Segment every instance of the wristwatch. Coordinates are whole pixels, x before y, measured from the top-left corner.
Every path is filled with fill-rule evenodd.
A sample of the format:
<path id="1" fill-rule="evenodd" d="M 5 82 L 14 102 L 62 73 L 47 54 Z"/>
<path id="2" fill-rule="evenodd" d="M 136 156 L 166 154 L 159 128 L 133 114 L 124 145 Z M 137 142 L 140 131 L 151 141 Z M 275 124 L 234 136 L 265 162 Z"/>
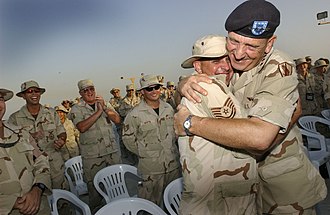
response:
<path id="1" fill-rule="evenodd" d="M 184 130 L 187 136 L 192 136 L 193 134 L 188 130 L 190 129 L 192 125 L 190 124 L 192 124 L 191 121 L 192 115 L 189 115 L 186 119 L 183 124 Z"/>
<path id="2" fill-rule="evenodd" d="M 32 186 L 34 187 L 35 186 L 42 190 L 42 192 L 44 192 L 46 188 L 46 186 L 42 183 L 36 183 Z"/>

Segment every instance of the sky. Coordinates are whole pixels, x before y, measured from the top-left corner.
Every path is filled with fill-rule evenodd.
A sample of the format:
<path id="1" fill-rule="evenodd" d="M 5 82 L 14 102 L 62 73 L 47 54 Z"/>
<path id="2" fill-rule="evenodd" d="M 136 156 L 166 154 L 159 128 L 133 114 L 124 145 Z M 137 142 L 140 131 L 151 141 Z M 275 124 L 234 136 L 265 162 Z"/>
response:
<path id="1" fill-rule="evenodd" d="M 41 104 L 58 105 L 65 99 L 71 100 L 79 96 L 77 85 L 78 81 L 84 79 L 92 79 L 94 83 L 98 94 L 109 100 L 111 96 L 109 91 L 114 87 L 120 87 L 122 96 L 125 96 L 125 86 L 133 81 L 138 88 L 141 73 L 148 74 L 164 75 L 166 81 L 173 81 L 177 82 L 180 75 L 187 75 L 194 72 L 190 69 L 182 69 L 180 65 L 182 61 L 191 55 L 191 47 L 198 38 L 208 34 L 214 34 L 227 35 L 224 26 L 227 15 L 244 0 L 165 0 L 47 0 L 0 0 L 0 87 L 12 90 L 15 94 L 20 91 L 20 84 L 29 80 L 35 80 L 46 90 L 41 99 Z M 281 23 L 276 32 L 278 38 L 274 47 L 289 54 L 293 59 L 309 55 L 315 60 L 321 57 L 330 58 L 330 25 L 318 25 L 316 14 L 330 9 L 329 0 L 269 0 L 281 11 Z M 15 96 L 7 104 L 7 111 L 5 118 L 25 104 L 22 98 Z"/>

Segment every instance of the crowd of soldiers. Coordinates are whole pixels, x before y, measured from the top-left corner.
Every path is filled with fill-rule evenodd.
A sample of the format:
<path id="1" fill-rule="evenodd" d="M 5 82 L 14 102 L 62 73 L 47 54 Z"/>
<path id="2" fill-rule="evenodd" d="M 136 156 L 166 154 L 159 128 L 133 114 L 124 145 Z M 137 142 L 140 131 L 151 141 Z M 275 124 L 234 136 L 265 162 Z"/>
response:
<path id="1" fill-rule="evenodd" d="M 330 107 L 330 74 L 329 59 L 325 58 L 320 58 L 313 63 L 311 56 L 306 56 L 306 57 L 295 59 L 296 66 L 296 70 L 298 74 L 298 89 L 301 101 L 302 107 L 302 115 L 321 115 L 321 111 Z"/>

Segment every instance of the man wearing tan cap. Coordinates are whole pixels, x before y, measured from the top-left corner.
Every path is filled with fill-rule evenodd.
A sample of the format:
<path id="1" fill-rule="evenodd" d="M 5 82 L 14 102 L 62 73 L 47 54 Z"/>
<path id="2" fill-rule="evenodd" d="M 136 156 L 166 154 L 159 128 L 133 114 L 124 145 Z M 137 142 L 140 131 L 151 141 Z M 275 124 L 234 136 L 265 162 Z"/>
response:
<path id="1" fill-rule="evenodd" d="M 6 101 L 10 100 L 13 96 L 13 92 L 6 89 L 0 89 L 0 174 L 0 214 L 50 214 L 50 210 L 46 194 L 49 195 L 51 188 L 51 183 L 48 158 L 46 153 L 41 152 L 33 138 L 26 130 L 2 120 L 6 110 Z"/>
<path id="2" fill-rule="evenodd" d="M 129 84 L 127 85 L 126 86 L 126 95 L 122 100 L 119 109 L 119 113 L 122 119 L 123 121 L 129 111 L 138 104 L 140 103 L 140 97 L 138 97 L 136 96 L 134 84 Z"/>
<path id="3" fill-rule="evenodd" d="M 118 88 L 112 88 L 110 92 L 111 93 L 113 97 L 111 98 L 109 102 L 110 102 L 110 104 L 114 107 L 117 112 L 119 112 L 119 108 L 122 98 L 120 94 L 120 89 Z"/>
<path id="4" fill-rule="evenodd" d="M 64 161 L 61 155 L 60 148 L 62 148 L 66 141 L 66 134 L 65 129 L 60 120 L 55 110 L 51 108 L 47 108 L 43 105 L 40 104 L 41 95 L 45 92 L 45 89 L 40 87 L 36 81 L 30 80 L 21 84 L 21 91 L 16 94 L 19 97 L 23 98 L 27 103 L 18 111 L 9 116 L 9 122 L 16 125 L 22 126 L 31 134 L 38 144 L 40 150 L 48 154 L 49 158 L 51 179 L 53 189 L 63 189 L 68 190 L 69 188 L 68 184 L 64 176 Z M 60 209 L 64 213 L 68 208 L 61 204 Z"/>
<path id="5" fill-rule="evenodd" d="M 299 58 L 295 60 L 297 75 L 298 73 L 298 90 L 300 97 L 302 109 L 302 114 L 305 115 L 316 114 L 319 108 L 315 98 L 315 85 L 314 74 L 310 72 L 308 68 L 308 64 L 305 58 Z"/>
<path id="6" fill-rule="evenodd" d="M 138 188 L 138 197 L 147 199 L 162 207 L 163 192 L 167 185 L 173 180 L 181 176 L 181 172 L 179 160 L 179 155 L 177 147 L 173 124 L 173 119 L 174 109 L 168 104 L 160 99 L 160 89 L 162 85 L 155 75 L 146 75 L 140 79 L 140 87 L 139 89 L 143 96 L 143 100 L 129 112 L 125 119 L 123 126 L 123 141 L 128 150 L 129 150 L 138 156 L 138 172 L 142 178 L 142 182 Z"/>
<path id="7" fill-rule="evenodd" d="M 260 179 L 259 184 L 261 188 L 258 193 L 257 204 L 258 214 L 315 214 L 315 205 L 327 196 L 326 185 L 318 170 L 311 163 L 304 150 L 300 131 L 295 123 L 299 115 L 299 94 L 297 90 L 298 79 L 292 59 L 282 52 L 273 48 L 276 38 L 275 31 L 280 23 L 280 12 L 271 2 L 262 0 L 250 0 L 244 2 L 235 8 L 227 18 L 224 26 L 228 32 L 226 47 L 231 64 L 235 71 L 232 81 L 233 85 L 233 93 L 247 111 L 248 117 L 236 119 L 220 119 L 191 115 L 185 106 L 178 107 L 179 112 L 175 115 L 175 127 L 178 135 L 186 135 L 185 129 L 191 133 L 225 146 L 246 150 L 258 156 L 258 172 Z M 179 90 L 189 99 L 195 98 L 196 103 L 202 99 L 197 95 L 188 95 L 199 85 L 195 82 L 192 87 L 187 86 L 185 94 L 179 86 Z M 209 83 L 213 81 L 206 77 L 201 77 Z M 184 127 L 189 119 L 191 121 L 190 126 Z M 225 190 L 218 195 L 227 195 Z M 220 212 L 222 214 L 226 214 L 225 210 Z M 201 94 L 206 95 L 205 89 Z"/>
<path id="8" fill-rule="evenodd" d="M 227 214 L 226 211 L 230 211 L 231 214 L 256 214 L 256 203 L 257 181 L 258 177 L 257 170 L 257 165 L 255 159 L 243 150 L 237 150 L 219 145 L 197 135 L 180 136 L 178 141 L 179 145 L 184 188 L 180 205 L 180 214 Z M 216 35 L 208 35 L 199 39 L 193 44 L 192 55 L 180 65 L 184 68 L 195 68 L 195 73 L 204 74 L 212 78 L 213 84 L 200 83 L 200 85 L 209 92 L 207 96 L 201 95 L 202 103 L 194 103 L 183 97 L 181 103 L 185 105 L 193 115 L 216 118 L 239 118 L 245 116 L 245 112 L 231 92 L 231 86 L 228 87 L 228 79 L 232 74 L 232 69 L 229 62 L 225 46 L 227 38 Z M 226 189 L 226 195 L 218 195 Z M 245 171 L 244 175 L 241 171 Z"/>
<path id="9" fill-rule="evenodd" d="M 324 97 L 324 93 L 323 89 L 325 74 L 329 65 L 326 61 L 325 59 L 321 58 L 317 60 L 316 60 L 313 67 L 314 72 L 315 88 L 315 100 L 319 108 L 315 114 L 321 116 L 321 111 L 327 108 L 327 102 L 325 98 Z"/>
<path id="10" fill-rule="evenodd" d="M 70 118 L 80 132 L 79 146 L 82 158 L 83 168 L 86 182 L 88 186 L 89 200 L 89 205 L 92 212 L 96 212 L 97 209 L 102 206 L 102 198 L 93 185 L 93 180 L 96 173 L 103 168 L 110 165 L 121 163 L 121 160 L 119 146 L 116 140 L 112 124 L 119 124 L 121 120 L 119 115 L 111 105 L 110 103 L 105 101 L 100 95 L 97 95 L 93 81 L 88 79 L 78 81 L 79 93 L 81 97 L 81 101 L 73 106 L 69 115 Z"/>

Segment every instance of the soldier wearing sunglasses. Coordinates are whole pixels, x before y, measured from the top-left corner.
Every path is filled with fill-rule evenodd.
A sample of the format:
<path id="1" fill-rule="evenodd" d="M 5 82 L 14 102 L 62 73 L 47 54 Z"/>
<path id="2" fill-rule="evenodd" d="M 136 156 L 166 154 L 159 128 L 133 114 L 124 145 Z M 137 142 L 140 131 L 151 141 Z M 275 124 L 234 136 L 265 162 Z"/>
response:
<path id="1" fill-rule="evenodd" d="M 138 188 L 138 197 L 144 198 L 162 206 L 162 198 L 165 187 L 173 180 L 181 176 L 181 171 L 179 161 L 179 155 L 177 147 L 173 124 L 173 120 L 174 110 L 170 105 L 160 99 L 160 89 L 162 85 L 155 75 L 146 75 L 140 79 L 140 91 L 143 97 L 142 101 L 128 113 L 124 121 L 122 138 L 125 145 L 129 150 L 138 156 L 138 171 L 142 178 L 142 182 Z"/>
<path id="2" fill-rule="evenodd" d="M 44 193 L 50 194 L 51 184 L 48 157 L 46 153 L 42 153 L 29 133 L 22 128 L 2 120 L 6 110 L 6 101 L 10 100 L 13 96 L 13 92 L 6 89 L 0 89 L 0 214 L 50 214 L 50 211 L 46 195 Z"/>
<path id="3" fill-rule="evenodd" d="M 102 198 L 93 185 L 93 180 L 96 173 L 103 168 L 110 165 L 121 163 L 121 159 L 119 145 L 117 144 L 115 134 L 113 128 L 113 124 L 119 124 L 121 120 L 119 115 L 110 103 L 105 101 L 102 96 L 97 94 L 96 89 L 92 80 L 87 79 L 78 81 L 78 87 L 81 98 L 80 102 L 72 107 L 69 117 L 80 132 L 79 146 L 82 159 L 84 174 L 87 183 L 89 195 L 89 205 L 93 213 L 102 205 Z"/>
<path id="4" fill-rule="evenodd" d="M 51 108 L 47 108 L 40 103 L 41 96 L 46 90 L 40 87 L 36 81 L 30 80 L 21 84 L 21 91 L 15 95 L 22 98 L 27 102 L 21 109 L 14 113 L 9 118 L 9 122 L 16 125 L 23 126 L 33 137 L 37 143 L 40 150 L 48 154 L 49 158 L 51 179 L 53 189 L 63 189 L 68 190 L 69 188 L 68 184 L 64 176 L 64 161 L 62 156 L 60 150 L 65 144 L 67 138 L 65 129 L 61 122 L 59 117 L 55 110 Z M 61 212 L 68 213 L 69 208 L 61 204 L 59 207 Z"/>

